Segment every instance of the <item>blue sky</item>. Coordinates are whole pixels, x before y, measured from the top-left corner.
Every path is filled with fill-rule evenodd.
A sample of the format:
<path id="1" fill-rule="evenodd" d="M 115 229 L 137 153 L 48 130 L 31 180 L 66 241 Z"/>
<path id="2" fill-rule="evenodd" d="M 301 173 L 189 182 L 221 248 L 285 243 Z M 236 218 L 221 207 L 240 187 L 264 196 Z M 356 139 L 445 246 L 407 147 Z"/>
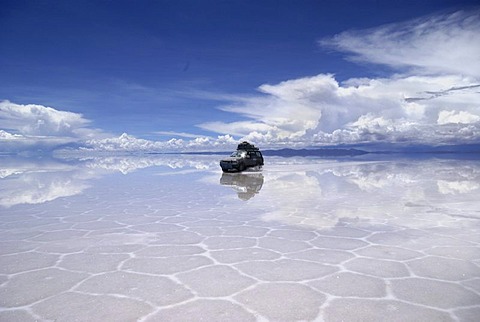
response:
<path id="1" fill-rule="evenodd" d="M 2 1 L 0 8 L 0 150 L 53 149 L 66 145 L 85 146 L 92 149 L 196 150 L 201 149 L 223 149 L 242 139 L 247 139 L 265 147 L 297 146 L 302 147 L 365 143 L 432 144 L 480 143 L 480 56 L 480 10 L 475 1 L 134 1 Z"/>

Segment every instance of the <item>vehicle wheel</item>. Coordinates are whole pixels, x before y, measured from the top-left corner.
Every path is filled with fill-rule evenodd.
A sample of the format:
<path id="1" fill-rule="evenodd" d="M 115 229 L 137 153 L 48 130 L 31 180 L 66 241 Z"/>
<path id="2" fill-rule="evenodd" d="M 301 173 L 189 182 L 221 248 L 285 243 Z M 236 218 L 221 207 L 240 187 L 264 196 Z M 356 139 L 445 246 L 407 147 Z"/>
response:
<path id="1" fill-rule="evenodd" d="M 243 163 L 239 165 L 239 170 L 240 172 L 245 170 L 246 169 L 245 164 L 244 165 Z"/>

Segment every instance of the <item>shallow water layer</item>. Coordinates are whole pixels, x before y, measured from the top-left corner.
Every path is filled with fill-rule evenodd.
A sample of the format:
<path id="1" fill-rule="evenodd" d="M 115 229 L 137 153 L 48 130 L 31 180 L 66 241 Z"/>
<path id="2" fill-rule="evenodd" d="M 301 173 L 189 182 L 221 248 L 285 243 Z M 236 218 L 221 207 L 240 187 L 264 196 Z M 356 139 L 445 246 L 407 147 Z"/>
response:
<path id="1" fill-rule="evenodd" d="M 264 169 L 236 174 L 222 174 L 216 156 L 87 157 L 81 160 L 20 159 L 2 158 L 0 170 L 0 321 L 277 321 L 311 320 L 326 321 L 477 321 L 480 313 L 480 162 L 464 160 L 436 160 L 364 161 L 303 158 L 267 158 Z"/>

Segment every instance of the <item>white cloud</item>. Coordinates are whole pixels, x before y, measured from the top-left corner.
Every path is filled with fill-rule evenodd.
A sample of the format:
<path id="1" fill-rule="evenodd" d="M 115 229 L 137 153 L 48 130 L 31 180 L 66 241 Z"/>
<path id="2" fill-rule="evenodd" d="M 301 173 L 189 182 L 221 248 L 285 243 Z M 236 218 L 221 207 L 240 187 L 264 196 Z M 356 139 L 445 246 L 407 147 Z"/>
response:
<path id="1" fill-rule="evenodd" d="M 124 132 L 121 136 L 112 138 L 98 139 L 89 140 L 85 143 L 86 147 L 81 149 L 84 152 L 133 152 L 137 151 L 152 152 L 172 152 L 195 151 L 211 151 L 226 150 L 228 151 L 234 148 L 238 141 L 229 135 L 221 135 L 216 138 L 204 137 L 199 137 L 189 140 L 177 139 L 173 139 L 166 141 L 154 141 L 137 138 Z"/>
<path id="2" fill-rule="evenodd" d="M 452 111 L 440 111 L 438 118 L 437 123 L 442 125 L 445 124 L 453 123 L 458 124 L 471 124 L 480 121 L 480 116 L 476 115 L 470 113 L 465 111 L 460 111 L 458 112 L 454 110 Z"/>
<path id="3" fill-rule="evenodd" d="M 317 76 L 298 79 L 284 82 L 274 85 L 264 85 L 260 87 L 261 94 L 256 97 L 238 100 L 221 109 L 239 114 L 248 120 L 233 123 L 215 122 L 200 124 L 202 128 L 221 133 L 228 133 L 241 136 L 260 145 L 279 145 L 286 144 L 297 146 L 348 143 L 379 142 L 404 142 L 436 144 L 458 142 L 468 143 L 480 139 L 479 132 L 480 96 L 474 79 L 460 76 L 395 76 L 391 78 L 371 79 L 351 79 L 343 83 L 338 83 L 332 75 L 321 74 Z M 450 123 L 455 123 L 454 129 Z"/>
<path id="4" fill-rule="evenodd" d="M 105 133 L 89 127 L 90 121 L 86 119 L 80 114 L 58 110 L 54 108 L 31 104 L 27 105 L 16 104 L 8 101 L 1 101 L 0 106 L 0 151 L 19 151 L 31 149 L 44 149 L 48 150 L 55 149 L 63 145 L 74 142 L 86 146 L 80 150 L 84 152 L 100 151 L 105 152 L 119 152 L 145 151 L 152 152 L 185 151 L 232 150 L 238 142 L 231 135 L 221 135 L 215 138 L 210 137 L 196 136 L 187 133 L 165 132 L 159 133 L 179 135 L 189 139 L 179 139 L 173 138 L 167 141 L 154 141 L 137 138 L 125 133 L 118 137 L 106 137 Z"/>
<path id="5" fill-rule="evenodd" d="M 319 43 L 352 54 L 355 59 L 377 64 L 387 65 L 402 72 L 385 78 L 353 78 L 339 83 L 331 73 L 285 81 L 277 84 L 265 84 L 258 88 L 260 95 L 245 97 L 230 97 L 230 104 L 220 109 L 241 115 L 245 120 L 231 123 L 211 122 L 200 124 L 202 128 L 224 134 L 228 133 L 242 136 L 261 145 L 284 145 L 303 146 L 348 143 L 381 142 L 400 142 L 432 144 L 476 143 L 480 141 L 480 56 L 480 11 L 458 12 L 446 15 L 438 15 L 366 30 L 345 32 Z"/>
<path id="6" fill-rule="evenodd" d="M 60 111 L 53 108 L 40 105 L 30 104 L 25 105 L 13 103 L 9 101 L 0 101 L 0 148 L 9 150 L 22 149 L 31 147 L 40 148 L 49 148 L 68 143 L 77 142 L 100 135 L 100 131 L 89 127 L 90 121 L 84 118 L 81 114 L 64 111 Z"/>
<path id="7" fill-rule="evenodd" d="M 0 130 L 0 140 L 18 140 L 24 138 L 20 135 L 16 134 L 12 134 L 3 130 Z"/>
<path id="8" fill-rule="evenodd" d="M 454 74 L 474 76 L 480 75 L 480 17 L 480 9 L 468 11 L 463 11 L 447 14 L 424 17 L 401 23 L 391 24 L 367 30 L 353 31 L 347 31 L 328 39 L 321 40 L 320 44 L 332 47 L 340 51 L 352 54 L 351 58 L 355 60 L 387 65 L 396 68 L 406 68 L 415 70 L 415 73 L 432 74 Z"/>
<path id="9" fill-rule="evenodd" d="M 2 126 L 8 129 L 12 129 L 23 135 L 28 135 L 47 136 L 51 135 L 74 136 L 77 134 L 78 130 L 84 128 L 89 122 L 80 114 L 58 110 L 40 105 L 30 104 L 25 105 L 17 104 L 7 101 L 2 101 L 0 104 L 0 118 L 2 121 Z"/>

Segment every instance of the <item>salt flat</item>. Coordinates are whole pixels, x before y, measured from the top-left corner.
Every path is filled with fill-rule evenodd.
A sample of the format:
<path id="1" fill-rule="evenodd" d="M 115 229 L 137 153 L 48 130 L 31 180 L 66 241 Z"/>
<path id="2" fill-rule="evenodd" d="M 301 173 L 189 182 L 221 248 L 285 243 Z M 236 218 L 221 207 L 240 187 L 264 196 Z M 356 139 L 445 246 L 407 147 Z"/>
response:
<path id="1" fill-rule="evenodd" d="M 267 158 L 264 170 L 222 175 L 216 156 L 131 156 L 86 158 L 79 160 L 59 160 L 1 159 L 0 183 L 0 321 L 287 321 L 304 320 L 327 321 L 477 321 L 480 313 L 480 166 L 479 161 L 430 159 L 425 160 L 365 161 L 304 158 Z"/>

